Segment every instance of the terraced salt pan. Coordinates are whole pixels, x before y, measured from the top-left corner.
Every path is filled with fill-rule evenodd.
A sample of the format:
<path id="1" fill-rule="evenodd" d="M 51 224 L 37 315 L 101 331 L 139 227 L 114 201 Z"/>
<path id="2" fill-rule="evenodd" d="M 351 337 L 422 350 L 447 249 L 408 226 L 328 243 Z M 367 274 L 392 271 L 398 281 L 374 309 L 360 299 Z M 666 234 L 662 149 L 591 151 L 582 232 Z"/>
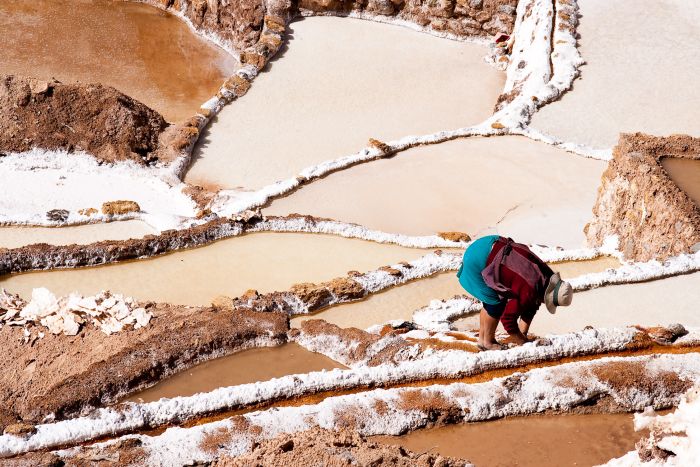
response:
<path id="1" fill-rule="evenodd" d="M 325 356 L 311 352 L 294 343 L 290 343 L 277 347 L 269 347 L 252 349 L 206 362 L 176 374 L 152 387 L 130 397 L 126 400 L 134 402 L 152 402 L 164 397 L 188 396 L 202 392 L 208 392 L 218 388 L 256 382 L 293 374 L 299 374 L 345 367 Z"/>
<path id="2" fill-rule="evenodd" d="M 123 240 L 133 238 L 140 238 L 146 235 L 158 233 L 141 221 L 132 220 L 102 224 L 91 224 L 79 226 L 58 228 L 28 227 L 0 227 L 0 248 L 14 248 L 37 243 L 46 243 L 54 245 L 85 244 L 103 240 Z"/>
<path id="3" fill-rule="evenodd" d="M 700 3 L 681 0 L 580 0 L 579 48 L 586 64 L 581 67 L 581 77 L 574 82 L 573 88 L 558 101 L 547 105 L 534 115 L 531 126 L 565 140 L 600 147 L 611 147 L 616 144 L 619 133 L 641 131 L 658 135 L 685 133 L 698 136 L 700 132 L 697 121 L 697 110 L 700 106 L 700 96 L 697 92 L 696 78 L 700 73 L 700 28 Z"/>
<path id="4" fill-rule="evenodd" d="M 675 158 L 665 158 L 660 162 L 673 181 L 700 207 L 700 160 L 695 160 Z"/>
<path id="5" fill-rule="evenodd" d="M 194 163 L 186 176 L 187 182 L 215 184 L 225 188 L 258 188 L 282 179 L 292 177 L 308 166 L 354 153 L 365 147 L 370 137 L 385 140 L 467 126 L 481 122 L 490 115 L 504 83 L 504 76 L 481 60 L 487 51 L 486 47 L 441 39 L 400 27 L 346 18 L 319 18 L 302 19 L 291 23 L 288 46 L 255 81 L 250 91 L 233 105 L 224 108 L 204 133 L 194 155 Z"/>
<path id="6" fill-rule="evenodd" d="M 103 83 L 112 86 L 161 112 L 167 120 L 178 121 L 194 115 L 201 104 L 215 94 L 223 81 L 235 71 L 238 63 L 231 55 L 193 33 L 185 23 L 176 17 L 151 6 L 131 2 L 104 0 L 3 0 L 0 4 L 0 28 L 3 32 L 3 50 L 0 56 L 0 69 L 6 74 L 19 74 L 42 79 L 55 78 L 63 82 Z"/>
<path id="7" fill-rule="evenodd" d="M 344 275 L 351 270 L 372 270 L 382 266 L 416 258 L 425 254 L 425 250 L 414 249 L 331 236 L 288 233 L 256 233 L 219 241 L 202 248 L 181 251 L 154 258 L 99 267 L 35 272 L 11 276 L 0 280 L 0 286 L 27 298 L 35 287 L 46 287 L 57 295 L 65 295 L 75 290 L 87 296 L 106 289 L 138 299 L 189 305 L 207 305 L 218 295 L 238 296 L 251 288 L 263 292 L 288 289 L 296 282 L 320 282 Z"/>
<path id="8" fill-rule="evenodd" d="M 411 149 L 392 158 L 358 166 L 333 174 L 272 203 L 264 212 L 268 214 L 285 214 L 296 212 L 352 222 L 383 231 L 410 234 L 428 234 L 440 231 L 465 231 L 473 237 L 493 233 L 510 236 L 521 242 L 577 247 L 584 243 L 583 227 L 592 217 L 591 211 L 605 163 L 599 161 L 574 157 L 562 150 L 521 137 L 503 136 L 490 138 L 470 138 Z"/>
<path id="9" fill-rule="evenodd" d="M 458 295 L 465 295 L 466 291 L 460 285 L 454 272 L 450 272 L 411 282 L 401 286 L 389 289 L 385 292 L 374 294 L 361 301 L 333 307 L 312 315 L 299 316 L 291 320 L 291 325 L 298 328 L 302 322 L 311 319 L 322 319 L 342 327 L 355 327 L 364 329 L 393 320 L 412 321 L 414 311 L 427 305 L 433 299 L 448 299 Z M 619 267 L 619 261 L 609 257 L 603 257 L 595 260 L 558 263 L 552 265 L 553 269 L 560 272 L 565 279 L 583 274 L 603 271 L 611 267 Z"/>
<path id="10" fill-rule="evenodd" d="M 700 326 L 700 314 L 698 314 L 698 303 L 700 303 L 700 273 L 693 273 L 650 282 L 612 286 L 576 293 L 571 306 L 559 309 L 553 316 L 542 306 L 532 323 L 531 330 L 534 334 L 541 335 L 552 333 L 562 333 L 580 330 L 587 326 L 598 328 L 608 328 L 635 325 L 649 326 L 681 323 L 686 326 Z M 473 316 L 455 322 L 458 329 L 471 329 L 478 328 L 478 316 Z"/>
<path id="11" fill-rule="evenodd" d="M 559 415 L 537 415 L 509 418 L 487 422 L 467 423 L 417 430 L 402 436 L 378 436 L 371 439 L 386 444 L 397 444 L 415 452 L 436 452 L 445 456 L 467 459 L 476 465 L 538 467 L 546 465 L 569 466 L 576 465 L 587 466 L 598 465 L 634 449 L 635 443 L 644 435 L 634 431 L 633 416 L 629 414 L 598 414 L 576 415 L 563 414 Z"/>

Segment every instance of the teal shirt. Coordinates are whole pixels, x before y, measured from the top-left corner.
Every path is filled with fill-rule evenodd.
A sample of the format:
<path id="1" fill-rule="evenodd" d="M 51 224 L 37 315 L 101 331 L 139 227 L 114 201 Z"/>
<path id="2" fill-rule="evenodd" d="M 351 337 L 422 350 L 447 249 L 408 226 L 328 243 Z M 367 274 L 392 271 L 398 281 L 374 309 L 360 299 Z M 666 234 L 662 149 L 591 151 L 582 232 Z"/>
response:
<path id="1" fill-rule="evenodd" d="M 498 235 L 492 235 L 479 238 L 472 243 L 464 253 L 463 262 L 457 274 L 461 286 L 470 294 L 485 304 L 498 305 L 501 301 L 496 291 L 487 286 L 481 275 L 482 270 L 486 267 L 486 262 L 491 251 L 493 245 L 499 237 Z"/>

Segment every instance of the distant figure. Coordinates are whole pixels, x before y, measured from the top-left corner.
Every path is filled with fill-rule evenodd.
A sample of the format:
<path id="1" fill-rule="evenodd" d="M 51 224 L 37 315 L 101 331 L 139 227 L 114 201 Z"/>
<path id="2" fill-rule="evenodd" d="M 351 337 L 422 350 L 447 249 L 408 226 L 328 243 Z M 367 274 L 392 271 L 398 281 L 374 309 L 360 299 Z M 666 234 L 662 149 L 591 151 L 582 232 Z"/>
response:
<path id="1" fill-rule="evenodd" d="M 499 319 L 510 336 L 509 340 L 519 345 L 529 341 L 527 336 L 531 322 L 543 301 L 549 312 L 553 314 L 558 306 L 567 306 L 571 304 L 573 296 L 573 290 L 570 284 L 566 282 L 524 244 L 515 243 L 512 239 L 494 235 L 478 238 L 466 250 L 463 259 L 463 263 L 457 275 L 460 283 L 465 290 L 484 304 L 480 316 L 480 326 L 478 346 L 482 350 L 494 350 L 503 348 L 494 338 Z"/>

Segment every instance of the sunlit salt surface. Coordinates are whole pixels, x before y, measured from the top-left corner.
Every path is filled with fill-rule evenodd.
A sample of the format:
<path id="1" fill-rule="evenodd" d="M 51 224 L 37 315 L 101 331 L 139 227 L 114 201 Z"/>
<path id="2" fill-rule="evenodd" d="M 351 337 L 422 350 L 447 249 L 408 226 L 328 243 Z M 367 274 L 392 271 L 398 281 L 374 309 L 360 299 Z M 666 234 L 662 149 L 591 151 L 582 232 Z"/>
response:
<path id="1" fill-rule="evenodd" d="M 218 388 L 256 382 L 293 374 L 299 374 L 345 367 L 323 355 L 311 352 L 293 342 L 276 347 L 266 347 L 247 350 L 203 363 L 187 370 L 182 371 L 164 380 L 152 387 L 130 397 L 126 400 L 137 402 L 152 402 L 164 397 L 188 396 L 201 392 L 208 392 Z"/>
<path id="2" fill-rule="evenodd" d="M 248 94 L 223 110 L 204 133 L 195 152 L 194 164 L 185 178 L 189 182 L 215 184 L 225 188 L 258 188 L 282 179 L 293 177 L 307 166 L 355 153 L 367 146 L 369 138 L 387 140 L 473 125 L 489 117 L 504 83 L 504 75 L 482 60 L 488 49 L 484 46 L 441 39 L 400 27 L 348 18 L 315 17 L 291 22 L 288 44 L 260 76 L 256 78 Z"/>
<path id="3" fill-rule="evenodd" d="M 629 414 L 603 414 L 561 415 L 536 415 L 483 422 L 451 425 L 435 428 L 417 430 L 402 436 L 375 436 L 372 440 L 388 444 L 397 444 L 415 452 L 435 452 L 442 455 L 466 459 L 476 465 L 489 466 L 516 466 L 530 467 L 553 466 L 589 466 L 601 464 L 634 450 L 636 442 L 645 436 L 645 432 L 636 432 L 633 427 L 633 416 Z"/>
<path id="4" fill-rule="evenodd" d="M 167 120 L 178 121 L 194 115 L 202 104 L 216 93 L 223 82 L 237 68 L 237 62 L 231 55 L 195 34 L 184 22 L 172 15 L 150 6 L 133 2 L 102 0 L 1 0 L 0 5 L 0 28 L 3 32 L 3 46 L 0 52 L 0 70 L 6 74 L 16 74 L 45 79 L 55 78 L 66 83 L 77 81 L 110 85 L 162 113 Z"/>
<path id="5" fill-rule="evenodd" d="M 657 135 L 684 133 L 699 136 L 698 113 L 700 106 L 700 95 L 697 91 L 697 78 L 700 74 L 700 2 L 683 0 L 580 0 L 579 50 L 586 63 L 581 69 L 581 77 L 575 81 L 572 90 L 563 95 L 561 100 L 547 105 L 534 115 L 531 123 L 533 127 L 569 141 L 600 147 L 615 146 L 620 132 L 644 132 Z"/>
<path id="6" fill-rule="evenodd" d="M 363 329 L 392 320 L 411 321 L 414 311 L 427 305 L 433 299 L 447 299 L 467 293 L 459 283 L 455 273 L 450 272 L 423 279 L 414 281 L 401 286 L 389 289 L 385 292 L 374 294 L 362 301 L 333 307 L 310 316 L 305 315 L 296 317 L 291 320 L 291 325 L 296 328 L 304 321 L 310 319 L 323 319 L 342 327 L 355 327 Z M 556 263 L 551 265 L 554 270 L 560 272 L 563 278 L 569 278 L 588 273 L 604 271 L 608 268 L 614 268 L 619 266 L 619 262 L 615 258 L 604 257 L 597 260 Z"/>
<path id="7" fill-rule="evenodd" d="M 176 252 L 151 259 L 133 261 L 98 267 L 34 272 L 10 276 L 0 280 L 0 287 L 29 298 L 34 287 L 45 287 L 60 296 L 75 291 L 88 295 L 106 289 L 139 299 L 190 305 L 207 305 L 218 295 L 239 296 L 249 289 L 265 292 L 289 289 L 293 284 L 303 282 L 319 282 L 343 276 L 350 270 L 368 271 L 386 265 L 425 256 L 426 251 L 333 236 L 289 233 L 256 233 L 224 240 L 199 248 Z"/>
<path id="8" fill-rule="evenodd" d="M 674 182 L 700 207 L 700 160 L 695 160 L 675 158 L 663 158 L 662 165 Z"/>
<path id="9" fill-rule="evenodd" d="M 494 233 L 510 236 L 521 242 L 576 247 L 584 245 L 583 226 L 593 218 L 591 211 L 605 163 L 576 156 L 559 149 L 521 137 L 506 136 L 487 138 L 469 138 L 407 150 L 390 159 L 375 161 L 332 174 L 272 203 L 264 212 L 271 214 L 303 213 L 350 222 L 385 231 L 417 235 L 454 230 L 466 232 L 473 237 Z"/>
<path id="10" fill-rule="evenodd" d="M 104 240 L 123 240 L 133 238 L 141 238 L 146 235 L 155 234 L 155 231 L 142 221 L 133 220 L 117 222 L 82 225 L 83 226 L 53 228 L 8 226 L 0 228 L 0 248 L 14 248 L 37 243 L 45 243 L 54 245 L 87 244 Z"/>

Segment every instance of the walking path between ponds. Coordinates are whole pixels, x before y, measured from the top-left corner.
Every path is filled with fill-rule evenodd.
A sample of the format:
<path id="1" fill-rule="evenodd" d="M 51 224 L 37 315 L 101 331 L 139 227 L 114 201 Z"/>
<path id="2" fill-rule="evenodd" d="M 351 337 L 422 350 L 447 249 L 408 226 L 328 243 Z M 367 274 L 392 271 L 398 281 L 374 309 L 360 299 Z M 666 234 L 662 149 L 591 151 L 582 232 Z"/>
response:
<path id="1" fill-rule="evenodd" d="M 223 82 L 238 66 L 238 62 L 228 53 L 195 34 L 180 18 L 151 6 L 132 2 L 104 0 L 3 0 L 0 4 L 0 25 L 5 39 L 0 64 L 3 73 L 24 75 L 46 80 L 54 78 L 66 83 L 76 81 L 109 85 L 157 110 L 169 121 L 183 120 L 195 114 L 200 105 L 216 93 Z"/>
<path id="2" fill-rule="evenodd" d="M 477 124 L 490 116 L 505 81 L 504 75 L 483 61 L 488 50 L 484 46 L 441 39 L 400 27 L 348 18 L 314 17 L 291 22 L 287 46 L 256 80 L 250 91 L 233 105 L 225 107 L 204 132 L 194 153 L 193 164 L 185 178 L 187 182 L 212 184 L 225 188 L 258 188 L 293 176 L 308 166 L 353 153 L 366 146 L 369 138 L 387 140 Z"/>
<path id="3" fill-rule="evenodd" d="M 700 160 L 695 160 L 675 158 L 663 158 L 661 162 L 663 167 L 669 175 L 672 180 L 677 184 L 680 189 L 687 193 L 690 198 L 700 207 Z"/>
<path id="4" fill-rule="evenodd" d="M 454 272 L 449 272 L 431 277 L 415 281 L 374 294 L 361 301 L 332 307 L 314 314 L 297 316 L 291 320 L 291 327 L 299 327 L 303 321 L 311 319 L 323 319 L 342 328 L 353 327 L 364 329 L 393 320 L 411 321 L 415 311 L 429 304 L 432 299 L 448 299 L 458 295 L 465 295 L 466 291 L 460 285 Z M 561 273 L 565 279 L 587 273 L 604 271 L 608 268 L 619 266 L 619 262 L 614 258 L 605 257 L 594 260 L 588 261 L 575 261 L 551 264 L 553 268 Z"/>
<path id="5" fill-rule="evenodd" d="M 585 241 L 583 226 L 593 218 L 591 211 L 606 163 L 572 156 L 560 149 L 517 136 L 500 136 L 489 138 L 473 137 L 407 150 L 390 159 L 380 160 L 334 173 L 274 202 L 262 212 L 269 215 L 284 215 L 295 212 L 360 224 L 372 229 L 413 235 L 430 234 L 439 231 L 464 231 L 475 237 L 496 232 L 526 243 L 542 243 L 570 248 L 580 247 Z"/>
<path id="6" fill-rule="evenodd" d="M 140 238 L 157 232 L 142 221 L 132 220 L 107 223 L 91 224 L 79 226 L 52 228 L 12 226 L 0 227 L 0 248 L 13 248 L 40 243 L 55 245 L 86 244 L 104 240 L 124 240 L 132 238 Z"/>
<path id="7" fill-rule="evenodd" d="M 202 392 L 208 392 L 218 388 L 268 380 L 286 375 L 299 374 L 345 367 L 323 355 L 311 352 L 294 343 L 290 343 L 277 347 L 266 347 L 247 350 L 206 362 L 178 373 L 139 393 L 130 396 L 126 401 L 137 402 L 152 402 L 164 397 L 188 396 Z"/>
<path id="8" fill-rule="evenodd" d="M 476 465 L 538 467 L 547 465 L 566 466 L 576 465 L 589 466 L 601 464 L 635 449 L 635 444 L 647 433 L 634 431 L 633 414 L 593 414 L 581 415 L 560 414 L 556 415 L 535 415 L 484 422 L 466 423 L 417 430 L 402 436 L 375 436 L 370 439 L 380 443 L 398 445 L 416 452 L 435 452 L 445 456 L 467 459 Z"/>
<path id="9" fill-rule="evenodd" d="M 208 305 L 217 295 L 239 296 L 249 289 L 255 289 L 262 293 L 289 289 L 294 283 L 323 281 L 343 276 L 350 270 L 368 271 L 383 266 L 417 258 L 428 253 L 423 250 L 319 234 L 275 233 L 255 233 L 218 241 L 201 248 L 179 251 L 154 258 L 97 267 L 33 272 L 9 276 L 0 281 L 0 287 L 28 298 L 33 288 L 46 287 L 57 295 L 64 295 L 76 291 L 84 295 L 91 295 L 105 289 L 143 300 L 190 305 Z"/>
<path id="10" fill-rule="evenodd" d="M 561 100 L 544 106 L 533 117 L 531 126 L 564 140 L 599 147 L 611 147 L 616 144 L 619 133 L 640 131 L 657 135 L 684 133 L 700 137 L 697 115 L 700 99 L 695 79 L 700 73 L 700 3 L 686 0 L 579 0 L 580 18 L 577 31 L 580 35 L 579 50 L 586 64 L 581 67 L 581 77 L 573 82 L 573 88 L 562 96 Z"/>

